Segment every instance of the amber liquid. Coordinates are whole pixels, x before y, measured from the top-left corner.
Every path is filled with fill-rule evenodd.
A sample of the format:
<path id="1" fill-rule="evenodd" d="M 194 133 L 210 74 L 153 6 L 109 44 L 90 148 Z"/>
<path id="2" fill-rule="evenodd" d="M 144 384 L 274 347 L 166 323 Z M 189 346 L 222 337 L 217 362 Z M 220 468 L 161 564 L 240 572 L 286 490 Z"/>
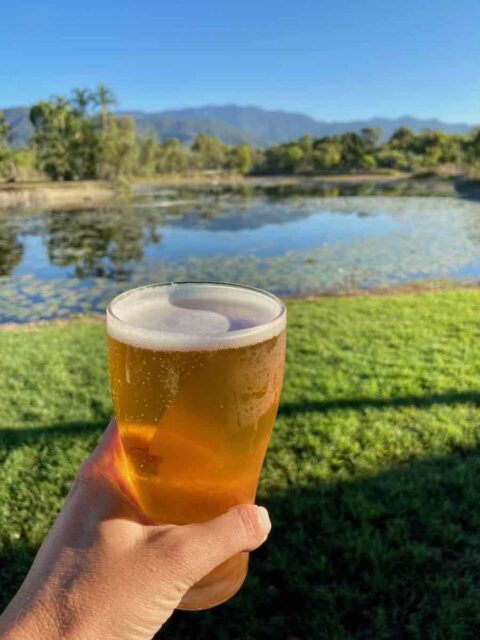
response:
<path id="1" fill-rule="evenodd" d="M 141 508 L 150 519 L 159 523 L 184 524 L 208 520 L 225 512 L 237 504 L 254 502 L 260 472 L 276 416 L 283 379 L 285 347 L 285 331 L 271 339 L 243 347 L 214 350 L 166 351 L 141 348 L 109 338 L 109 357 L 110 379 L 116 417 L 128 462 L 127 472 Z M 247 573 L 248 554 L 240 554 L 219 566 L 190 590 L 181 602 L 181 608 L 202 609 L 224 602 L 239 589 Z"/>

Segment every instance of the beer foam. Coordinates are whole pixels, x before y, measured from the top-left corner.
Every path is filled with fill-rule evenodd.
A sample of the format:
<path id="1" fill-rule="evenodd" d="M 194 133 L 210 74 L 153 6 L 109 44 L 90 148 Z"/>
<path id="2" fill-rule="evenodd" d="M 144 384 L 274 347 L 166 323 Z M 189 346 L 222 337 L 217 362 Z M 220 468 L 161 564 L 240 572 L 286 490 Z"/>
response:
<path id="1" fill-rule="evenodd" d="M 206 350 L 231 347 L 241 347 L 264 341 L 277 335 L 286 327 L 285 308 L 279 299 L 254 289 L 214 283 L 174 283 L 161 286 L 148 286 L 128 291 L 113 300 L 107 310 L 107 330 L 110 336 L 117 340 L 134 346 L 156 350 Z"/>

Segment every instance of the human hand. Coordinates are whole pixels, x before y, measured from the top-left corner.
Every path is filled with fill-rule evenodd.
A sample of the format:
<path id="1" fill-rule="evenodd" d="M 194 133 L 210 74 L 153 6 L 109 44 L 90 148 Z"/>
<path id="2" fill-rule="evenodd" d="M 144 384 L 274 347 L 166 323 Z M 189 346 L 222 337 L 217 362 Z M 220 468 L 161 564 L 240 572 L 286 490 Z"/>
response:
<path id="1" fill-rule="evenodd" d="M 271 528 L 267 510 L 253 505 L 241 505 L 208 522 L 181 526 L 151 524 L 144 519 L 123 474 L 124 454 L 115 421 L 112 420 L 101 441 L 79 472 L 62 510 L 40 549 L 22 586 L 0 619 L 0 637 L 9 640 L 40 638 L 44 640 L 99 640 L 149 640 L 170 616 L 188 589 L 222 562 L 242 551 L 251 551 L 263 543 Z"/>

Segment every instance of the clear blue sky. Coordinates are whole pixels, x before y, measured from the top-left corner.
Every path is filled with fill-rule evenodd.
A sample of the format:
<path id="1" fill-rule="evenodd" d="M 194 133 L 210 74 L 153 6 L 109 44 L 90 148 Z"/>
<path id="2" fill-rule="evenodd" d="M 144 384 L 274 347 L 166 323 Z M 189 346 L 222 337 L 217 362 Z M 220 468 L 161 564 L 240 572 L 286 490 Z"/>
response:
<path id="1" fill-rule="evenodd" d="M 450 121 L 480 122 L 480 0 L 201 0 L 84 0 L 80 2 L 45 0 L 7 0 L 2 3 L 0 22 L 0 106 L 26 105 L 55 93 L 67 92 L 71 87 L 92 86 L 102 81 L 115 91 L 122 107 L 155 110 L 185 106 L 233 103 L 301 111 L 322 119 L 335 120 L 408 114 L 424 117 L 435 116 Z"/>

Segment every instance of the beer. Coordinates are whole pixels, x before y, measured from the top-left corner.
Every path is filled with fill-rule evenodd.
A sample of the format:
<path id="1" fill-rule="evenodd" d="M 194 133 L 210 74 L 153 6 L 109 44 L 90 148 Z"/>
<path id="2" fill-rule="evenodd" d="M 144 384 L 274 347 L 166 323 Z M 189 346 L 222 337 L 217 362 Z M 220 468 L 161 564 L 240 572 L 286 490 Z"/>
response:
<path id="1" fill-rule="evenodd" d="M 277 298 L 254 289 L 213 283 L 181 283 L 145 287 L 122 294 L 111 303 L 107 312 L 110 381 L 116 418 L 128 463 L 127 473 L 140 505 L 147 516 L 154 522 L 180 524 L 205 521 L 223 513 L 234 505 L 254 502 L 259 476 L 275 419 L 282 385 L 285 348 L 285 309 Z M 241 554 L 216 569 L 188 592 L 180 606 L 184 608 L 206 608 L 224 601 L 239 589 L 247 572 L 248 554 Z"/>

